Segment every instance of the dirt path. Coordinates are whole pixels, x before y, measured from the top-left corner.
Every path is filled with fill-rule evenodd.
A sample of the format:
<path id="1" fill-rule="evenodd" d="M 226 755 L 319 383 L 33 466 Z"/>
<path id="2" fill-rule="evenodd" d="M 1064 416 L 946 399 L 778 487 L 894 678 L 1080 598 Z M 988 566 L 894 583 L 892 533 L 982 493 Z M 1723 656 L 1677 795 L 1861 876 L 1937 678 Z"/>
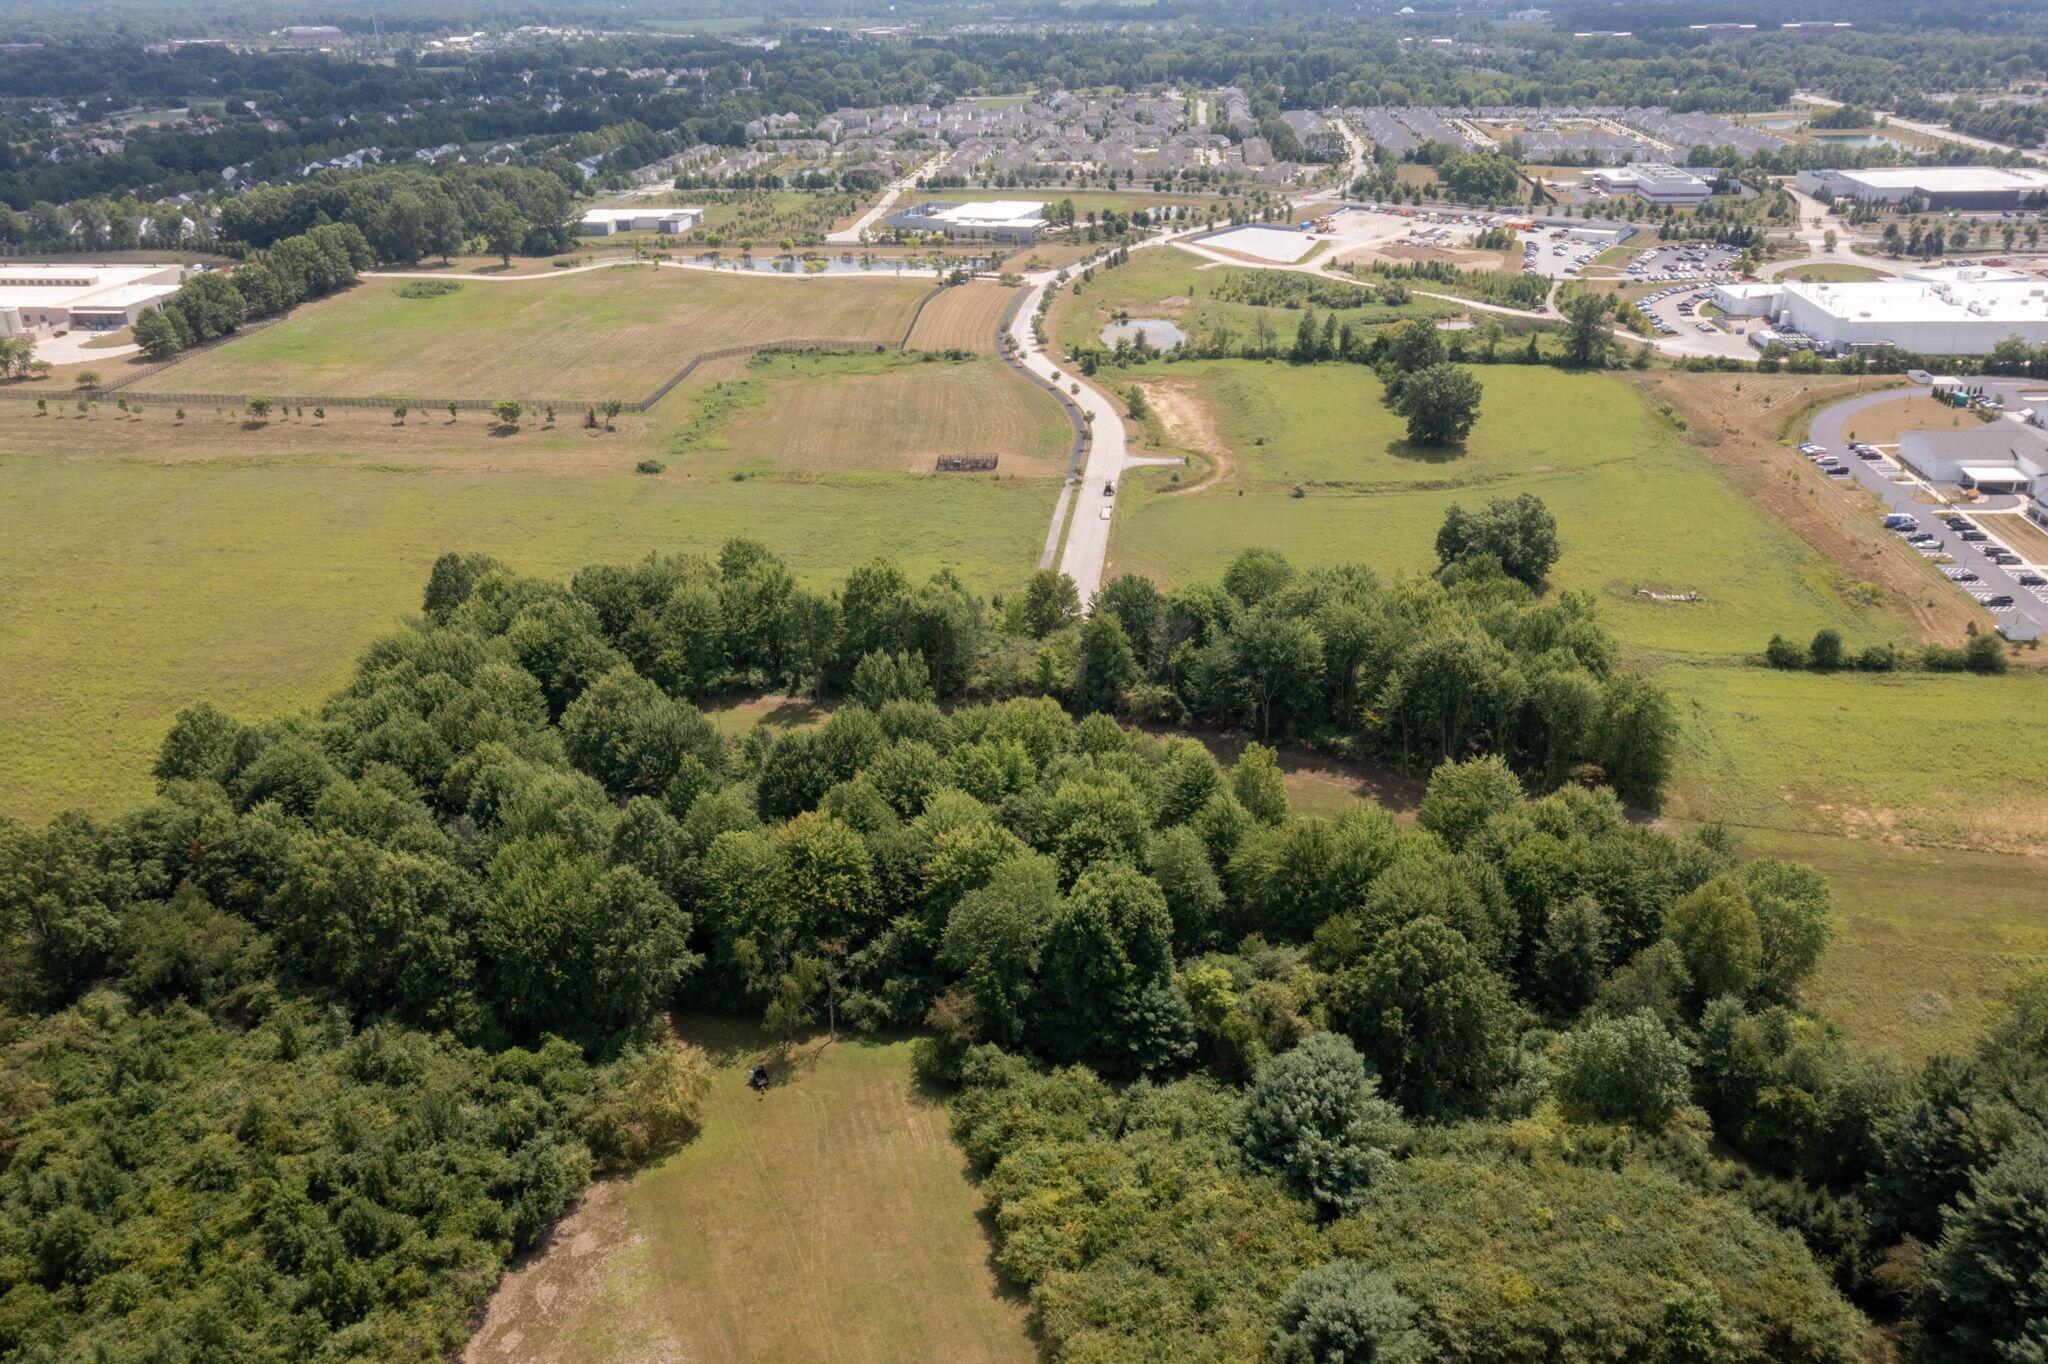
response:
<path id="1" fill-rule="evenodd" d="M 1151 380 L 1139 385 L 1168 434 L 1177 442 L 1212 459 L 1212 469 L 1203 479 L 1180 490 L 1184 494 L 1206 491 L 1229 475 L 1232 468 L 1227 446 L 1216 427 L 1213 413 L 1193 385 L 1180 380 Z"/>

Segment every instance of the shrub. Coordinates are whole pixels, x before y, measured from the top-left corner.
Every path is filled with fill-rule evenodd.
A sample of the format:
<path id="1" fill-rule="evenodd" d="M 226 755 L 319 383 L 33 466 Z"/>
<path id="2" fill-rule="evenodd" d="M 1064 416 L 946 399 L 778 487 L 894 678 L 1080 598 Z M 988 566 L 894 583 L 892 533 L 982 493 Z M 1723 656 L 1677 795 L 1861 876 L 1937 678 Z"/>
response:
<path id="1" fill-rule="evenodd" d="M 1856 667 L 1861 670 L 1872 672 L 1888 672 L 1895 669 L 1898 661 L 1897 652 L 1892 645 L 1885 643 L 1868 646 L 1857 656 Z"/>
<path id="2" fill-rule="evenodd" d="M 646 459 L 639 462 L 635 467 L 635 473 L 647 475 L 657 475 L 664 472 L 665 466 L 660 461 L 652 459 Z"/>
<path id="3" fill-rule="evenodd" d="M 1787 670 L 1803 668 L 1807 661 L 1806 652 L 1797 644 L 1781 635 L 1773 634 L 1765 649 L 1765 658 L 1770 667 Z"/>
<path id="4" fill-rule="evenodd" d="M 1808 654 L 1810 664 L 1815 670 L 1832 671 L 1843 666 L 1847 660 L 1841 634 L 1833 629 L 1823 629 L 1816 633 L 1809 647 Z"/>
<path id="5" fill-rule="evenodd" d="M 2009 660 L 2003 643 L 1995 633 L 1981 632 L 1971 637 L 1962 651 L 1964 666 L 1971 671 L 1986 674 L 2003 674 L 2009 668 Z"/>

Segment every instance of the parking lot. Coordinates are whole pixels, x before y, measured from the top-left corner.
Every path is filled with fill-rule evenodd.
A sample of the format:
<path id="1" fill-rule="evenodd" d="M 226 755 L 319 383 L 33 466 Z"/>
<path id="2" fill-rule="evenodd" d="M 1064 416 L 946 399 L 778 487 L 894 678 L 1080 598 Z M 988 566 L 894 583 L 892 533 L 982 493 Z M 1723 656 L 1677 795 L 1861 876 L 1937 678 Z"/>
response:
<path id="1" fill-rule="evenodd" d="M 1625 272 L 1628 279 L 1654 283 L 1715 278 L 1731 274 L 1739 253 L 1731 247 L 1707 243 L 1673 243 L 1659 246 L 1630 262 Z"/>
<path id="2" fill-rule="evenodd" d="M 1845 432 L 1858 411 L 1898 399 L 1896 389 L 1850 399 L 1821 411 L 1801 452 L 1834 482 L 1866 488 L 1879 498 L 1888 526 L 1937 567 L 1956 587 L 1990 610 L 2001 631 L 2021 639 L 2048 632 L 2048 565 L 2030 562 L 2001 538 L 2001 524 L 2010 522 L 2017 498 L 1991 498 L 1979 504 L 1930 502 L 1939 493 L 1895 460 L 1895 448 L 1848 441 Z"/>

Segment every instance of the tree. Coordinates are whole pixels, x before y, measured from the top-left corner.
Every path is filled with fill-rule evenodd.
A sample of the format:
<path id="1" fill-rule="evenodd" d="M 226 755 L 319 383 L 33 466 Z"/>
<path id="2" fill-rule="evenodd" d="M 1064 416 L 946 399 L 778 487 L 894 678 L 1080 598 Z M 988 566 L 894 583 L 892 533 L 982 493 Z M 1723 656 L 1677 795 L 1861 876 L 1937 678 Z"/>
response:
<path id="1" fill-rule="evenodd" d="M 1822 629 L 1815 634 L 1807 651 L 1807 658 L 1812 668 L 1821 671 L 1833 671 L 1842 667 L 1846 661 L 1842 635 L 1833 629 Z"/>
<path id="2" fill-rule="evenodd" d="M 1729 876 L 1720 876 L 1673 902 L 1666 915 L 1665 936 L 1679 949 L 1699 1000 L 1724 995 L 1745 997 L 1757 986 L 1763 947 L 1757 917 L 1741 885 Z"/>
<path id="3" fill-rule="evenodd" d="M 247 408 L 254 419 L 260 422 L 266 420 L 273 406 L 272 400 L 268 398 L 258 397 L 247 400 Z"/>
<path id="4" fill-rule="evenodd" d="M 1761 859 L 1744 868 L 1747 895 L 1758 922 L 1761 951 L 1759 960 L 1760 988 L 1780 998 L 1789 998 L 1816 967 L 1832 935 L 1831 894 L 1827 880 L 1808 865 Z"/>
<path id="5" fill-rule="evenodd" d="M 1252 1165 L 1280 1174 L 1328 1215 L 1341 1215 L 1353 1209 L 1365 1196 L 1372 1181 L 1393 1164 L 1392 1150 L 1406 1138 L 1406 1126 L 1396 1108 L 1381 1098 L 1355 1047 L 1342 1035 L 1321 1031 L 1262 1067 L 1238 1112 L 1234 1135 Z"/>
<path id="6" fill-rule="evenodd" d="M 1416 1308 L 1385 1274 L 1369 1270 L 1357 1260 L 1341 1258 L 1305 1270 L 1292 1281 L 1277 1303 L 1271 1358 L 1278 1364 L 1424 1364 L 1438 1356 L 1415 1322 Z"/>
<path id="7" fill-rule="evenodd" d="M 1257 605 L 1284 588 L 1293 577 L 1293 569 L 1284 557 L 1273 550 L 1255 547 L 1242 550 L 1233 558 L 1222 579 L 1222 588 L 1246 607 Z"/>
<path id="8" fill-rule="evenodd" d="M 529 226 L 509 203 L 501 200 L 486 211 L 480 225 L 489 252 L 499 256 L 503 265 L 509 267 L 512 255 L 522 248 Z"/>
<path id="9" fill-rule="evenodd" d="M 1057 1060 L 1086 1062 L 1112 1074 L 1127 1075 L 1170 1069 L 1192 1051 L 1191 1034 L 1165 1043 L 1135 1027 L 1154 988 L 1172 989 L 1171 919 L 1158 886 L 1125 863 L 1106 862 L 1084 870 L 1047 925 L 1039 985 L 1033 999 L 1029 1041 Z"/>
<path id="10" fill-rule="evenodd" d="M 1525 793 L 1519 780 L 1501 756 L 1489 755 L 1467 761 L 1441 764 L 1432 773 L 1416 819 L 1421 827 L 1440 836 L 1454 850 L 1459 848 L 1495 814 L 1520 807 Z"/>
<path id="11" fill-rule="evenodd" d="M 1478 513 L 1468 513 L 1456 502 L 1447 511 L 1434 543 L 1441 570 L 1490 556 L 1507 575 L 1532 586 L 1540 586 L 1560 555 L 1556 522 L 1543 502 L 1533 494 L 1524 493 L 1512 498 L 1493 499 Z"/>
<path id="12" fill-rule="evenodd" d="M 2021 1361 L 2041 1358 L 2048 1345 L 2048 1137 L 2037 1131 L 1972 1179 L 1970 1188 L 1942 1217 L 1943 1233 L 1929 1272 L 1933 1339 L 1947 1358 Z"/>
<path id="13" fill-rule="evenodd" d="M 939 955 L 940 962 L 959 977 L 973 999 L 981 1036 L 1011 1046 L 1022 1039 L 1028 1007 L 1045 940 L 1059 901 L 1057 870 L 1051 859 L 1039 854 L 1028 854 L 999 864 L 985 885 L 964 895 L 947 917 Z"/>
<path id="14" fill-rule="evenodd" d="M 1081 605 L 1076 586 L 1071 578 L 1053 569 L 1042 569 L 1035 572 L 1027 584 L 1023 598 L 1022 613 L 1023 624 L 1032 637 L 1041 639 L 1080 619 Z"/>
<path id="15" fill-rule="evenodd" d="M 504 429 L 513 429 L 517 427 L 523 412 L 523 406 L 520 402 L 512 400 L 502 400 L 492 404 L 492 411 L 500 427 Z"/>
<path id="16" fill-rule="evenodd" d="M 1583 368 L 1604 365 L 1613 341 L 1612 327 L 1608 320 L 1613 307 L 1613 296 L 1601 293 L 1582 292 L 1565 304 L 1567 324 L 1564 358 L 1570 367 Z"/>
<path id="17" fill-rule="evenodd" d="M 161 309 L 149 308 L 139 314 L 133 328 L 133 339 L 152 360 L 163 361 L 172 358 L 183 349 L 183 342 L 175 326 Z"/>
<path id="18" fill-rule="evenodd" d="M 1561 1048 L 1552 1088 L 1569 1113 L 1603 1123 L 1628 1123 L 1655 1134 L 1690 1100 L 1690 1053 L 1650 1011 L 1636 1011 L 1619 1018 L 1594 1018 L 1568 1034 Z"/>
<path id="19" fill-rule="evenodd" d="M 1113 614 L 1099 612 L 1090 616 L 1081 633 L 1075 689 L 1075 706 L 1082 713 L 1108 713 L 1116 710 L 1124 692 L 1140 675 L 1135 654 L 1119 618 Z"/>
<path id="20" fill-rule="evenodd" d="M 1387 362 L 1393 373 L 1405 384 L 1405 378 L 1445 362 L 1446 352 L 1442 335 L 1431 318 L 1413 318 L 1394 331 L 1388 343 Z"/>
<path id="21" fill-rule="evenodd" d="M 1511 1007 L 1505 982 L 1482 962 L 1465 937 L 1439 919 L 1422 916 L 1387 933 L 1365 961 L 1338 978 L 1337 1003 L 1347 1022 L 1347 1029 L 1403 1111 L 1419 1117 L 1441 1119 L 1478 1112 L 1505 1071 L 1511 1042 Z"/>
<path id="22" fill-rule="evenodd" d="M 1263 745 L 1254 743 L 1246 745 L 1230 772 L 1231 791 L 1240 805 L 1257 820 L 1276 825 L 1287 816 L 1288 810 L 1284 778 L 1279 768 L 1274 750 Z"/>
<path id="23" fill-rule="evenodd" d="M 1590 750 L 1618 797 L 1651 812 L 1659 809 L 1669 775 L 1677 732 L 1677 715 L 1666 692 L 1654 682 L 1637 674 L 1623 674 L 1610 679 L 1602 691 L 1599 711 L 1594 721 Z"/>

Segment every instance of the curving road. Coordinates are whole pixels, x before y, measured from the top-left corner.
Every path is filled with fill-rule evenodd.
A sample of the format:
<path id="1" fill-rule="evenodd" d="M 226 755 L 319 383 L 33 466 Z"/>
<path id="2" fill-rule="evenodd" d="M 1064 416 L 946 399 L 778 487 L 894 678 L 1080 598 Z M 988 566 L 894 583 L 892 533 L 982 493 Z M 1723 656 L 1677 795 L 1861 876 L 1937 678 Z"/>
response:
<path id="1" fill-rule="evenodd" d="M 2014 607 L 1997 618 L 2002 628 L 2025 621 L 2038 631 L 2048 632 L 2048 602 L 2017 582 L 2007 569 L 1990 561 L 1978 546 L 1961 540 L 1936 518 L 1951 508 L 1930 504 L 1915 495 L 1914 486 L 1894 483 L 1885 475 L 1894 465 L 1864 461 L 1849 453 L 1847 432 L 1852 419 L 1860 412 L 1905 398 L 1923 390 L 1894 387 L 1856 396 L 1822 410 L 1812 421 L 1809 440 L 1832 451 L 1851 471 L 1853 479 L 1877 497 L 1885 513 L 1904 512 L 1920 518 L 1921 529 L 1939 537 L 1942 549 L 1960 566 L 1977 573 L 1980 587 L 2013 596 Z M 1980 508 L 1960 504 L 1952 509 L 1967 515 L 1995 537 L 1998 533 L 1998 513 L 1986 516 Z M 1985 381 L 1987 389 L 2002 387 L 1995 381 Z M 2027 385 L 2010 385 L 2014 393 Z"/>

